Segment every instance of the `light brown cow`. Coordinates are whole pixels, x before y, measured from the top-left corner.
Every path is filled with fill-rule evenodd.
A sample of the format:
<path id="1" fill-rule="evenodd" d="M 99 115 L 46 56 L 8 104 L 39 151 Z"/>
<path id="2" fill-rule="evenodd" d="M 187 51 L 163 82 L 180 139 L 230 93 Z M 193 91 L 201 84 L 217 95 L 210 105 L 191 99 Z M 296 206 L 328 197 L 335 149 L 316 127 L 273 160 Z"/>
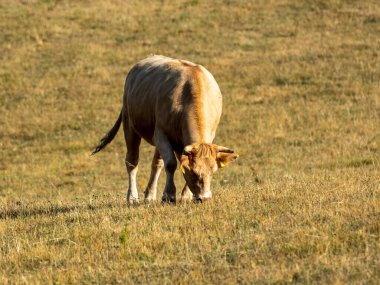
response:
<path id="1" fill-rule="evenodd" d="M 211 198 L 210 183 L 213 175 L 217 169 L 236 159 L 238 156 L 233 150 L 212 144 L 220 118 L 222 110 L 222 96 L 219 88 L 213 76 L 204 67 L 185 60 L 179 60 L 155 55 L 138 62 L 130 71 L 126 79 L 124 90 L 123 106 L 120 114 L 114 126 L 101 141 L 93 153 L 99 151 L 113 140 L 122 122 L 127 148 L 127 152 L 125 161 L 129 179 L 129 186 L 126 200 L 130 203 L 138 202 L 138 192 L 136 186 L 136 177 L 139 154 L 139 146 L 142 138 L 152 145 L 156 147 L 152 163 L 150 178 L 144 194 L 145 201 L 152 201 L 156 199 L 157 183 L 161 170 L 164 165 L 167 176 L 162 198 L 162 202 L 176 202 L 176 188 L 174 182 L 174 173 L 177 167 L 176 156 L 181 163 L 181 167 L 186 183 L 182 193 L 182 200 L 190 200 L 193 196 L 196 201 L 203 201 Z"/>

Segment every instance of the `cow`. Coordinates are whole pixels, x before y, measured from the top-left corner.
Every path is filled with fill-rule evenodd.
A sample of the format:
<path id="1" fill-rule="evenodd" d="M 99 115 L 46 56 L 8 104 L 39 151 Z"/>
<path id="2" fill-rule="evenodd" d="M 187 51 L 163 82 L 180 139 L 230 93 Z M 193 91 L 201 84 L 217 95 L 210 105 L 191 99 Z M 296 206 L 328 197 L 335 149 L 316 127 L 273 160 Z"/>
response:
<path id="1" fill-rule="evenodd" d="M 174 174 L 177 168 L 177 158 L 186 183 L 182 191 L 181 201 L 192 201 L 204 202 L 212 197 L 210 186 L 212 175 L 220 168 L 239 157 L 237 153 L 230 149 L 213 143 L 222 112 L 222 96 L 217 83 L 211 73 L 202 66 L 186 60 L 180 60 L 158 55 L 153 55 L 142 60 L 135 64 L 129 72 L 125 81 L 123 103 L 122 109 L 116 122 L 110 131 L 103 137 L 93 153 L 97 153 L 113 140 L 122 123 L 126 142 L 127 152 L 125 162 L 129 179 L 127 198 L 128 204 L 134 204 L 139 202 L 136 180 L 139 157 L 139 147 L 142 138 L 155 148 L 151 166 L 151 172 L 148 184 L 144 192 L 144 200 L 148 202 L 156 200 L 157 184 L 160 173 L 164 166 L 166 173 L 166 182 L 162 198 L 162 203 L 176 203 L 176 187 L 174 183 Z"/>

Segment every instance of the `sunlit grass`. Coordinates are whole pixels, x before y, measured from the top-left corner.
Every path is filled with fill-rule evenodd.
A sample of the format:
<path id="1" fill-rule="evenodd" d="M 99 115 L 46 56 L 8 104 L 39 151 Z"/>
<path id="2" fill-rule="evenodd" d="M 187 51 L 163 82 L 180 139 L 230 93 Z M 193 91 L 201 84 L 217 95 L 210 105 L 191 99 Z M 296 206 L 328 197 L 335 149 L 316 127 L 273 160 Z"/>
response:
<path id="1" fill-rule="evenodd" d="M 32 284 L 45 283 L 155 283 L 163 284 L 309 283 L 377 283 L 380 278 L 380 211 L 380 117 L 380 77 L 379 60 L 380 8 L 375 1 L 171 1 L 167 2 L 115 1 L 6 1 L 0 5 L 0 186 L 0 283 Z M 240 155 L 239 160 L 217 173 L 212 185 L 214 198 L 210 203 L 163 206 L 159 203 L 129 207 L 124 203 L 127 181 L 124 163 L 125 145 L 121 134 L 101 153 L 90 157 L 91 150 L 115 121 L 120 110 L 125 76 L 134 63 L 152 53 L 187 59 L 204 65 L 213 73 L 224 95 L 223 117 L 217 134 L 216 143 L 235 149 Z M 138 185 L 141 196 L 148 179 L 153 148 L 143 142 L 141 149 Z M 179 172 L 176 177 L 178 193 L 184 183 Z M 163 176 L 159 183 L 159 197 L 165 185 Z"/>

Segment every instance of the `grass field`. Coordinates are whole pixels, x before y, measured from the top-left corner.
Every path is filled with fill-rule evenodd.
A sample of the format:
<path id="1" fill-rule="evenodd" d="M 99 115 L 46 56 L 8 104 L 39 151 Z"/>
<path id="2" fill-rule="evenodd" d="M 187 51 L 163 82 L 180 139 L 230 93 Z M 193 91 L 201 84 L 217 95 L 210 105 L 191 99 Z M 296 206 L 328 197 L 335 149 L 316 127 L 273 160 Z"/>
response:
<path id="1" fill-rule="evenodd" d="M 378 284 L 380 279 L 380 6 L 377 0 L 356 0 L 201 1 L 120 1 L 1 0 L 0 6 L 0 284 L 26 284 L 131 283 L 168 284 L 289 284 Z M 90 156 L 91 150 L 114 123 L 120 111 L 125 77 L 132 65 L 150 54 L 160 54 L 201 63 L 213 73 L 224 95 L 223 115 L 215 143 L 235 149 L 241 158 L 216 174 L 212 186 L 214 198 L 210 203 L 169 206 L 158 204 L 129 207 L 125 204 L 127 178 L 124 163 L 125 147 L 121 131 L 110 146 L 95 156 Z M 153 147 L 142 143 L 138 183 L 141 196 L 148 179 Z M 176 188 L 181 188 L 183 181 L 178 172 Z M 159 197 L 164 187 L 164 173 L 160 180 Z"/>

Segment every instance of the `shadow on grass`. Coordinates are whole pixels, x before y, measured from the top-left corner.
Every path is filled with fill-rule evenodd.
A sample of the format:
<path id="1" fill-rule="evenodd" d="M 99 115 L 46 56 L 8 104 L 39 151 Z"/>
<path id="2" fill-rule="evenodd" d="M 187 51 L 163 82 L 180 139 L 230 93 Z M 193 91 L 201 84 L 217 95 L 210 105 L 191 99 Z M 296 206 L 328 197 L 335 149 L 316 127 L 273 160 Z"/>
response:
<path id="1" fill-rule="evenodd" d="M 94 211 L 102 209 L 118 208 L 127 207 L 138 207 L 139 205 L 130 206 L 126 205 L 124 201 L 106 201 L 108 202 L 84 203 L 80 203 L 72 205 L 63 205 L 53 204 L 45 205 L 49 203 L 47 202 L 44 206 L 43 204 L 35 205 L 24 205 L 19 202 L 14 203 L 5 207 L 0 206 L 0 220 L 26 218 L 38 216 L 56 216 L 56 215 L 68 213 L 76 211 Z"/>
<path id="2" fill-rule="evenodd" d="M 123 198 L 118 199 L 114 198 L 112 199 L 96 200 L 89 203 L 86 200 L 80 203 L 64 205 L 65 204 L 54 204 L 50 202 L 40 203 L 35 203 L 15 202 L 5 205 L 0 205 L 0 220 L 24 218 L 28 218 L 38 216 L 55 216 L 62 214 L 78 211 L 78 212 L 91 211 L 95 211 L 105 209 L 139 208 L 140 206 L 149 207 L 182 206 L 188 205 L 188 203 L 164 204 L 158 201 L 147 203 L 141 202 L 138 204 L 128 205 Z"/>

